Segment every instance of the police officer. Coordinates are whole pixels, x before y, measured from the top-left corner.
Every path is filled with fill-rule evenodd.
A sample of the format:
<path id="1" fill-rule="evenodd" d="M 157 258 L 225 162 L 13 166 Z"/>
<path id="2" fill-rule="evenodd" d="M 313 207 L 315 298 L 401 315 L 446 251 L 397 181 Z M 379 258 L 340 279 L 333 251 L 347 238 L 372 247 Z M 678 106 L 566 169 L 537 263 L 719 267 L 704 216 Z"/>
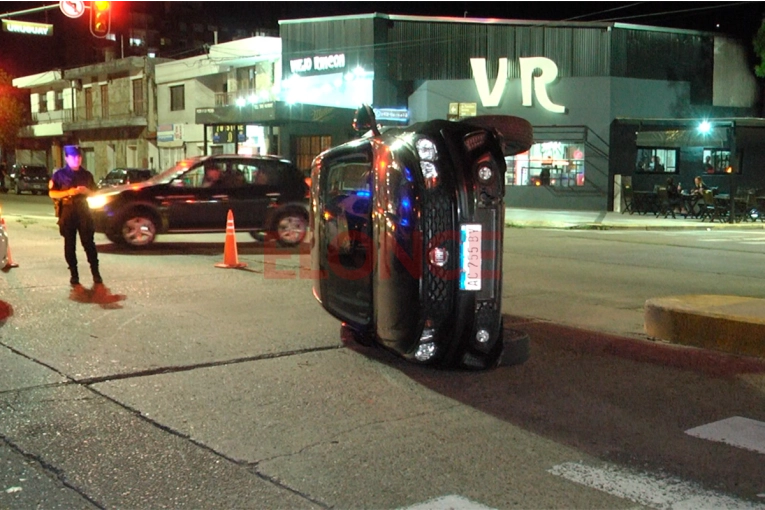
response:
<path id="1" fill-rule="evenodd" d="M 93 175 L 81 166 L 82 156 L 79 146 L 73 145 L 66 145 L 64 149 L 66 165 L 54 172 L 49 182 L 49 195 L 54 202 L 58 202 L 57 213 L 60 233 L 64 240 L 64 255 L 70 271 L 70 285 L 75 286 L 80 285 L 76 253 L 76 237 L 78 232 L 90 266 L 94 284 L 103 284 L 99 269 L 98 255 L 94 240 L 94 225 L 86 199 L 91 190 L 97 189 Z"/>

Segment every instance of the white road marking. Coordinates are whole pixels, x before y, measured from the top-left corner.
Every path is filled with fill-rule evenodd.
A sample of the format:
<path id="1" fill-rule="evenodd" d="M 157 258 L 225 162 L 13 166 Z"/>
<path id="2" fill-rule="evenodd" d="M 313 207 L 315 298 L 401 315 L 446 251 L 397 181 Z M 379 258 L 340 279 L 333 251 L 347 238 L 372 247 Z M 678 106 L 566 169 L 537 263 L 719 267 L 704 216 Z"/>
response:
<path id="1" fill-rule="evenodd" d="M 690 429 L 685 432 L 686 434 L 704 439 L 725 443 L 741 448 L 765 454 L 765 422 L 755 420 L 742 417 L 733 417 L 722 420 Z"/>
<path id="2" fill-rule="evenodd" d="M 699 486 L 673 477 L 661 477 L 647 473 L 643 474 L 614 466 L 597 468 L 578 463 L 571 462 L 558 465 L 548 471 L 552 474 L 566 479 L 651 508 L 662 510 L 701 510 L 724 509 L 728 510 L 765 509 L 765 505 L 741 500 L 719 493 L 705 490 Z"/>
<path id="3" fill-rule="evenodd" d="M 400 510 L 495 510 L 491 508 L 478 503 L 473 502 L 460 496 L 449 495 L 411 506 Z"/>

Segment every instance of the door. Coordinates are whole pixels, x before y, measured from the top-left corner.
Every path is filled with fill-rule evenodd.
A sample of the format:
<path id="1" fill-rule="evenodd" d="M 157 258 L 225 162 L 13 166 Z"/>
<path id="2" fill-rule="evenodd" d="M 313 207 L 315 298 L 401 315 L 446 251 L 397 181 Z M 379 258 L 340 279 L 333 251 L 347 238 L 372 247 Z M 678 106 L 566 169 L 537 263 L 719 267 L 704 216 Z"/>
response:
<path id="1" fill-rule="evenodd" d="M 372 222 L 372 152 L 370 146 L 366 146 L 353 153 L 324 161 L 321 168 L 320 183 L 320 210 L 316 219 L 319 223 L 320 270 L 327 276 L 321 280 L 322 302 L 327 310 L 340 319 L 361 326 L 370 326 L 372 322 L 372 282 L 374 267 L 374 258 Z"/>
<path id="2" fill-rule="evenodd" d="M 170 183 L 164 191 L 162 198 L 162 202 L 167 212 L 168 225 L 169 231 L 225 231 L 229 207 L 229 190 L 221 183 L 211 183 L 210 178 L 217 166 L 214 160 L 205 162 L 193 167 Z"/>

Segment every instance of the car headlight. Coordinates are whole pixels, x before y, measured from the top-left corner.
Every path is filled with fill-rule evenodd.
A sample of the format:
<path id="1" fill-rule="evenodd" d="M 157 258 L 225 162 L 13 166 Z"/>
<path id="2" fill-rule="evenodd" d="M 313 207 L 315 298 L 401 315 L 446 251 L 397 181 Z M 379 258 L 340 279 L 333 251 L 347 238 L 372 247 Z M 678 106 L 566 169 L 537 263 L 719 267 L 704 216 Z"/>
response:
<path id="1" fill-rule="evenodd" d="M 90 209 L 98 209 L 102 208 L 109 202 L 116 193 L 106 193 L 104 194 L 99 194 L 87 197 L 88 205 Z"/>

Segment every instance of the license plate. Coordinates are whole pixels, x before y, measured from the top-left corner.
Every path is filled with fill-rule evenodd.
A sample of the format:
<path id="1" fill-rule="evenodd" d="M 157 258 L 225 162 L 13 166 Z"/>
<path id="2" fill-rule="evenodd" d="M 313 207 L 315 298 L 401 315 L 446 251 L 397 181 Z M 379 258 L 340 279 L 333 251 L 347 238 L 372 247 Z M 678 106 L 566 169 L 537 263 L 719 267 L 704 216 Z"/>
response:
<path id="1" fill-rule="evenodd" d="M 482 239 L 481 232 L 481 224 L 466 224 L 461 226 L 460 290 L 477 291 L 481 290 L 481 270 L 482 264 L 481 243 Z"/>

